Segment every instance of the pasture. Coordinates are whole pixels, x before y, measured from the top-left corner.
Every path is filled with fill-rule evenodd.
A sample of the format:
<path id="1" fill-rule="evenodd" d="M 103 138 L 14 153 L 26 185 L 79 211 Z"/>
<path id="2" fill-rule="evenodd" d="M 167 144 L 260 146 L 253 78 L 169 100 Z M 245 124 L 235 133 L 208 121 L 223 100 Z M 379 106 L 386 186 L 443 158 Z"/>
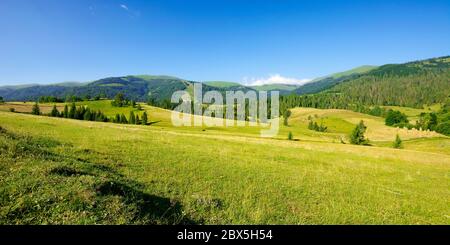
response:
<path id="1" fill-rule="evenodd" d="M 323 110 L 307 108 L 295 108 L 287 126 L 281 126 L 279 134 L 276 138 L 260 138 L 258 127 L 173 127 L 170 122 L 170 111 L 143 105 L 153 125 L 147 126 L 94 122 L 23 114 L 0 111 L 0 178 L 0 223 L 97 224 L 343 224 L 450 224 L 450 141 L 448 137 L 428 132 L 406 132 L 385 126 L 382 118 L 341 110 Z M 357 146 L 338 142 L 362 119 L 367 122 L 368 130 L 367 135 L 374 146 Z M 109 115 L 113 115 L 119 111 L 127 116 L 132 107 L 112 108 L 107 100 L 88 104 L 91 109 L 99 109 Z M 330 132 L 318 132 L 307 129 L 308 116 L 321 120 L 330 128 Z M 397 132 L 404 140 L 404 149 L 392 149 L 390 145 Z M 292 131 L 297 142 L 286 140 L 288 131 Z"/>

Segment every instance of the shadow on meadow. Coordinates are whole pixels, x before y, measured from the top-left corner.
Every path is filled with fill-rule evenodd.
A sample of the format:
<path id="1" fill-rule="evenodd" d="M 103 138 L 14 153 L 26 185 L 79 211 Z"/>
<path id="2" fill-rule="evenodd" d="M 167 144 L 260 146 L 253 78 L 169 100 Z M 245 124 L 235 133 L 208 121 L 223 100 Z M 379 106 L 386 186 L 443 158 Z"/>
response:
<path id="1" fill-rule="evenodd" d="M 195 221 L 184 215 L 182 205 L 176 200 L 146 193 L 142 184 L 130 179 L 119 173 L 115 169 L 107 165 L 68 154 L 59 154 L 57 150 L 51 151 L 52 148 L 65 145 L 50 139 L 26 136 L 22 136 L 8 131 L 0 127 L 0 148 L 1 158 L 9 167 L 3 167 L 0 176 L 5 177 L 0 186 L 1 199 L 0 218 L 2 224 L 131 224 L 197 224 L 202 222 Z M 85 150 L 84 155 L 95 159 L 97 153 L 90 150 Z M 7 168 L 12 169 L 18 168 L 14 174 L 8 174 Z M 67 148 L 61 148 L 68 152 Z"/>

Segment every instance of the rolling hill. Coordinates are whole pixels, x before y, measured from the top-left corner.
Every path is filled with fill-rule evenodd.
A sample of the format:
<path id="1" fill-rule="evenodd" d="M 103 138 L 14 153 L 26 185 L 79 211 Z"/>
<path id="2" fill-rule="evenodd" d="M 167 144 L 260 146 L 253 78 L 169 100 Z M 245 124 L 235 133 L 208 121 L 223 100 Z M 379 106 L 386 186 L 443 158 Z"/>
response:
<path id="1" fill-rule="evenodd" d="M 0 159 L 2 163 L 0 185 L 4 198 L 0 199 L 0 224 L 260 224 L 448 224 L 449 173 L 450 165 L 449 139 L 429 132 L 414 132 L 387 127 L 380 118 L 344 110 L 324 110 L 308 108 L 294 108 L 288 126 L 281 125 L 280 135 L 272 139 L 258 137 L 258 127 L 175 127 L 170 123 L 171 111 L 142 104 L 142 109 L 149 114 L 152 124 L 147 126 L 86 121 L 0 111 Z M 364 119 L 369 127 L 368 135 L 375 145 L 371 147 L 342 144 L 338 138 L 349 133 L 360 119 Z M 109 100 L 83 102 L 89 107 L 102 110 L 112 115 L 138 109 L 130 107 L 112 107 Z M 318 132 L 306 129 L 310 115 L 326 122 L 330 132 Z M 404 140 L 404 149 L 393 149 L 389 145 L 398 132 Z M 286 140 L 287 133 L 293 131 L 295 140 Z M 33 103 L 24 103 L 30 107 Z"/>
<path id="2" fill-rule="evenodd" d="M 340 108 L 344 105 L 354 104 L 396 106 L 421 107 L 425 104 L 433 104 L 441 102 L 450 95 L 450 56 L 443 57 L 411 62 L 403 64 L 389 64 L 378 67 L 372 66 L 363 66 L 350 70 L 325 76 L 302 86 L 279 84 L 272 84 L 250 87 L 242 85 L 238 83 L 222 81 L 214 81 L 204 82 L 203 91 L 217 90 L 223 93 L 228 90 L 257 91 L 280 91 L 281 95 L 302 94 L 314 94 L 312 103 L 298 104 L 296 106 L 304 106 L 322 104 L 329 104 L 328 108 Z M 7 101 L 32 101 L 37 99 L 41 96 L 56 96 L 62 98 L 71 95 L 82 97 L 86 95 L 112 98 L 115 94 L 122 92 L 130 99 L 138 101 L 146 101 L 150 98 L 159 101 L 170 99 L 172 93 L 178 90 L 192 91 L 192 85 L 196 82 L 169 76 L 138 75 L 134 76 L 111 77 L 98 80 L 88 83 L 64 83 L 48 85 L 25 85 L 0 87 L 0 96 Z"/>
<path id="3" fill-rule="evenodd" d="M 308 94 L 317 93 L 332 87 L 344 81 L 354 78 L 358 77 L 362 74 L 366 73 L 371 70 L 376 69 L 376 66 L 361 66 L 347 71 L 336 73 L 330 75 L 315 79 L 310 82 L 295 89 L 295 94 Z"/>
<path id="4" fill-rule="evenodd" d="M 356 77 L 348 79 L 326 91 L 326 93 L 331 93 L 340 94 L 347 98 L 351 103 L 355 103 L 367 105 L 394 105 L 421 108 L 424 104 L 428 105 L 443 102 L 450 96 L 450 56 L 443 57 L 411 62 L 403 64 L 394 64 L 384 65 Z"/>

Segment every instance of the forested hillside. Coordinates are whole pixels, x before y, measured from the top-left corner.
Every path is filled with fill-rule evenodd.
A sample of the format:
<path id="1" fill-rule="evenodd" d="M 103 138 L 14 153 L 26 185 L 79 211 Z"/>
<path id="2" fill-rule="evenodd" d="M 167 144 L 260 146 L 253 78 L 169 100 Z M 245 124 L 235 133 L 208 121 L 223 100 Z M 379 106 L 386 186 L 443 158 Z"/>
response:
<path id="1" fill-rule="evenodd" d="M 361 66 L 356 68 L 346 71 L 333 74 L 315 79 L 311 82 L 303 85 L 294 90 L 296 94 L 310 94 L 317 93 L 330 88 L 342 82 L 352 79 L 357 78 L 362 75 L 376 68 L 376 66 Z"/>
<path id="2" fill-rule="evenodd" d="M 421 108 L 424 104 L 433 104 L 439 102 L 443 102 L 450 94 L 450 57 L 439 58 L 397 65 L 385 65 L 371 71 L 364 75 L 354 79 L 350 79 L 333 87 L 327 92 L 344 94 L 353 103 L 368 105 L 395 105 Z"/>
<path id="3" fill-rule="evenodd" d="M 298 95 L 283 96 L 281 103 L 282 112 L 287 108 L 299 106 L 321 108 L 337 108 L 357 110 L 361 107 L 379 105 L 394 105 L 420 108 L 424 105 L 445 102 L 450 95 L 450 56 L 396 65 L 385 65 L 361 75 L 350 75 L 350 77 L 342 76 L 345 80 L 331 88 L 316 94 L 298 96 Z"/>

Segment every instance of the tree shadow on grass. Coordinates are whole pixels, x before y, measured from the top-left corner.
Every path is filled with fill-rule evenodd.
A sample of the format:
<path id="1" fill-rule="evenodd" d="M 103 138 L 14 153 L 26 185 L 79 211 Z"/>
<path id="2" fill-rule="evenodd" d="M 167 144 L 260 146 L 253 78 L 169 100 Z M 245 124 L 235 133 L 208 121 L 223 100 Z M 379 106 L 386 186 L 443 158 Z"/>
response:
<path id="1" fill-rule="evenodd" d="M 134 205 L 138 208 L 134 218 L 138 221 L 143 221 L 148 224 L 197 224 L 199 223 L 184 216 L 182 206 L 179 202 L 162 197 L 145 193 L 125 183 L 118 181 L 113 181 L 109 182 L 103 182 L 96 187 L 97 195 L 102 196 L 118 196 L 123 198 L 125 204 L 130 205 Z"/>
<path id="2" fill-rule="evenodd" d="M 49 179 L 52 175 L 56 175 L 66 178 L 73 178 L 74 181 L 60 182 L 62 187 L 70 189 L 76 187 L 78 191 L 95 191 L 96 200 L 97 206 L 82 205 L 82 209 L 77 209 L 77 212 L 86 211 L 90 211 L 94 214 L 100 210 L 108 209 L 109 205 L 119 198 L 120 202 L 124 204 L 123 208 L 131 212 L 123 212 L 130 216 L 124 216 L 126 219 L 125 223 L 136 224 L 197 224 L 202 222 L 197 222 L 189 218 L 184 215 L 182 206 L 178 201 L 163 197 L 149 194 L 144 192 L 144 185 L 119 173 L 112 167 L 93 161 L 82 159 L 76 155 L 69 153 L 62 154 L 51 151 L 51 148 L 62 144 L 52 139 L 37 137 L 25 136 L 11 133 L 0 127 L 0 137 L 7 139 L 0 149 L 0 153 L 4 153 L 13 158 L 17 157 L 35 159 L 47 163 L 58 164 L 48 171 Z M 12 212 L 8 215 L 23 222 L 26 215 L 35 215 L 34 202 L 32 206 L 27 206 L 18 213 Z M 78 178 L 85 178 L 88 175 L 95 182 L 91 185 L 70 186 L 74 183 L 80 183 Z M 51 209 L 52 203 L 45 202 L 41 204 L 43 208 Z M 68 199 L 57 199 L 69 202 L 72 200 L 69 196 L 62 196 Z M 84 155 L 90 155 L 94 151 L 85 151 Z M 100 223 L 103 217 L 98 216 Z M 66 210 L 60 210 L 57 212 L 63 212 Z M 37 178 L 33 176 L 30 178 Z"/>

